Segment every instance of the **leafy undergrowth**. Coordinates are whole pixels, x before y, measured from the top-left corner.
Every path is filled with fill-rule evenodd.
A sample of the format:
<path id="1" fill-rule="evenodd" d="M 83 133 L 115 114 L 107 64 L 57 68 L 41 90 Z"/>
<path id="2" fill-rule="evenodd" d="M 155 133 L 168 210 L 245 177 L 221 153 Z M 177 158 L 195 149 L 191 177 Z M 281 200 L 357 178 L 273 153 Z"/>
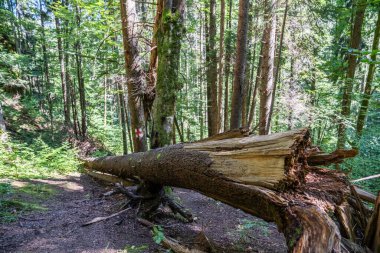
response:
<path id="1" fill-rule="evenodd" d="M 33 139 L 31 142 L 25 142 L 8 137 L 7 142 L 0 142 L 0 178 L 17 179 L 45 178 L 60 174 L 66 174 L 70 172 L 76 171 L 80 163 L 76 155 L 77 151 L 75 149 L 71 148 L 69 144 L 65 142 L 61 145 L 57 147 L 48 145 L 45 141 L 40 138 Z"/>
<path id="2" fill-rule="evenodd" d="M 5 181 L 0 183 L 0 222 L 12 222 L 17 220 L 19 216 L 25 213 L 36 210 L 41 211 L 47 210 L 42 204 L 43 201 L 55 194 L 55 190 L 52 188 L 46 185 L 30 183 L 22 183 L 18 181 L 13 181 L 12 183 L 9 181 Z"/>

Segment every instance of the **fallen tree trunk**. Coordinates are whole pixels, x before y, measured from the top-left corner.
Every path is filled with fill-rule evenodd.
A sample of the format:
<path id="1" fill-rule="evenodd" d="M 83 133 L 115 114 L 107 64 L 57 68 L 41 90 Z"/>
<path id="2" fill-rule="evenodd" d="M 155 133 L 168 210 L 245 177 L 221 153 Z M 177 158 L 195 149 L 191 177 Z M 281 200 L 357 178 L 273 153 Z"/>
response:
<path id="1" fill-rule="evenodd" d="M 328 170 L 308 166 L 308 156 L 313 154 L 308 130 L 303 129 L 264 136 L 250 136 L 243 138 L 239 138 L 174 145 L 141 153 L 136 153 L 125 156 L 113 156 L 87 160 L 85 164 L 88 168 L 107 173 L 126 179 L 137 176 L 156 184 L 192 189 L 268 221 L 274 221 L 280 230 L 285 234 L 289 251 L 296 252 L 344 252 L 358 246 L 362 242 L 356 235 L 362 233 L 366 226 L 366 216 L 360 200 L 352 194 L 350 184 L 343 174 Z"/>

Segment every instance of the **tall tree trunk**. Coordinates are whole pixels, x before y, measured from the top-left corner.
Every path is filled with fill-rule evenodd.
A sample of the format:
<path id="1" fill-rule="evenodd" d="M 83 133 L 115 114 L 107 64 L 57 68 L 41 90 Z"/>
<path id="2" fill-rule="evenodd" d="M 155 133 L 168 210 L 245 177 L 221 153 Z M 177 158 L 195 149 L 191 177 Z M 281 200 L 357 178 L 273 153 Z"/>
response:
<path id="1" fill-rule="evenodd" d="M 206 34 L 206 62 L 207 91 L 207 109 L 208 131 L 209 137 L 218 133 L 218 107 L 217 94 L 218 90 L 217 85 L 217 54 L 215 45 L 216 37 L 216 26 L 215 5 L 215 0 L 209 0 L 209 21 L 207 25 Z"/>
<path id="2" fill-rule="evenodd" d="M 80 124 L 79 124 L 77 108 L 76 91 L 76 89 L 75 78 L 74 81 L 69 87 L 70 87 L 71 105 L 72 116 L 73 124 L 73 128 L 75 136 L 78 139 L 81 134 Z M 71 82 L 71 80 L 68 80 L 68 82 Z"/>
<path id="3" fill-rule="evenodd" d="M 178 82 L 180 59 L 181 40 L 184 32 L 184 18 L 185 0 L 172 1 L 161 0 L 163 7 L 163 13 L 159 25 L 157 36 L 158 62 L 157 71 L 156 96 L 154 103 L 153 112 L 152 148 L 162 147 L 171 144 L 173 132 L 176 99 L 177 93 L 182 87 Z"/>
<path id="4" fill-rule="evenodd" d="M 53 132 L 54 131 L 53 126 L 53 106 L 52 102 L 50 77 L 49 68 L 49 61 L 47 53 L 45 29 L 45 15 L 47 15 L 43 12 L 42 1 L 43 0 L 39 0 L 40 21 L 41 24 L 42 42 L 43 63 L 44 75 L 46 89 L 45 96 L 48 103 L 48 107 L 50 122 L 51 131 Z"/>
<path id="5" fill-rule="evenodd" d="M 380 10 L 379 8 L 376 26 L 374 34 L 373 42 L 372 46 L 371 61 L 369 65 L 367 77 L 364 90 L 363 96 L 360 107 L 358 116 L 356 129 L 358 137 L 359 141 L 360 140 L 365 123 L 365 121 L 367 114 L 369 102 L 371 98 L 372 92 L 372 84 L 374 76 L 376 65 L 375 66 L 377 51 L 379 47 L 380 31 Z"/>
<path id="6" fill-rule="evenodd" d="M 260 84 L 261 76 L 261 72 L 263 45 L 261 45 L 259 59 L 258 65 L 256 73 L 255 83 L 253 91 L 252 99 L 249 113 L 248 124 L 247 126 L 251 129 L 252 125 L 255 113 L 256 107 L 256 97 L 258 88 Z"/>
<path id="7" fill-rule="evenodd" d="M 59 18 L 55 15 L 55 23 L 56 27 L 57 39 L 58 55 L 60 67 L 60 72 L 62 91 L 63 98 L 64 118 L 64 124 L 66 128 L 70 128 L 71 126 L 70 113 L 70 107 L 69 98 L 70 96 L 67 81 L 65 58 L 63 50 L 63 44 L 62 39 L 63 35 Z"/>
<path id="8" fill-rule="evenodd" d="M 219 55 L 218 82 L 218 132 L 221 130 L 222 126 L 222 107 L 223 87 L 223 74 L 224 76 L 223 69 L 224 48 L 224 40 L 225 20 L 225 0 L 221 0 L 220 13 L 221 17 L 220 18 L 220 28 L 219 32 L 220 36 L 219 43 Z"/>
<path id="9" fill-rule="evenodd" d="M 153 29 L 153 36 L 151 44 L 151 49 L 149 65 L 148 78 L 147 82 L 148 84 L 147 93 L 150 96 L 145 98 L 145 104 L 150 108 L 144 108 L 146 112 L 147 116 L 150 116 L 151 105 L 153 104 L 155 93 L 154 89 L 155 89 L 157 78 L 157 74 L 158 54 L 157 41 L 158 31 L 163 12 L 163 1 L 157 1 L 157 5 L 156 12 L 155 21 Z"/>
<path id="10" fill-rule="evenodd" d="M 351 106 L 353 87 L 354 81 L 357 62 L 357 57 L 356 53 L 350 53 L 351 50 L 356 50 L 360 49 L 361 35 L 362 27 L 364 19 L 365 10 L 367 5 L 367 0 L 358 0 L 357 2 L 355 11 L 353 29 L 351 30 L 350 45 L 349 44 L 350 49 L 348 53 L 348 64 L 346 76 L 344 83 L 343 89 L 343 93 L 341 107 L 341 118 L 338 127 L 338 140 L 337 145 L 338 149 L 344 148 L 346 141 L 346 122 L 350 116 L 351 110 Z"/>
<path id="11" fill-rule="evenodd" d="M 273 92 L 274 72 L 275 45 L 276 23 L 276 0 L 265 0 L 265 11 L 264 15 L 265 27 L 263 35 L 262 46 L 262 63 L 261 68 L 260 99 L 260 106 L 259 129 L 259 134 L 264 135 L 268 134 L 269 130 L 269 118 Z"/>
<path id="12" fill-rule="evenodd" d="M 76 20 L 77 36 L 75 50 L 76 48 L 76 58 L 75 56 L 76 61 L 77 77 L 78 83 L 79 95 L 81 114 L 81 134 L 83 139 L 85 139 L 87 134 L 87 123 L 86 106 L 85 87 L 82 68 L 81 43 L 79 30 L 81 25 L 80 14 L 80 9 L 78 5 L 76 5 Z"/>
<path id="13" fill-rule="evenodd" d="M 272 118 L 275 101 L 276 90 L 277 88 L 277 84 L 279 76 L 281 64 L 282 51 L 284 35 L 285 31 L 286 22 L 288 10 L 288 0 L 285 0 L 285 7 L 283 20 L 281 28 L 280 41 L 278 49 L 278 54 L 276 64 L 274 77 L 273 86 L 273 91 L 271 101 L 269 116 L 268 123 L 268 131 L 269 131 Z"/>
<path id="14" fill-rule="evenodd" d="M 225 82 L 224 103 L 224 129 L 222 130 L 227 131 L 229 128 L 229 84 L 230 70 L 230 66 L 232 46 L 232 33 L 231 29 L 232 25 L 232 0 L 229 1 L 228 20 L 228 27 L 225 46 L 226 50 L 225 59 L 225 66 L 224 70 L 225 78 Z"/>
<path id="15" fill-rule="evenodd" d="M 248 18 L 249 6 L 249 1 L 243 0 L 239 0 L 239 9 L 238 32 L 236 54 L 236 60 L 234 70 L 233 92 L 232 95 L 232 106 L 231 111 L 230 128 L 232 129 L 241 127 L 242 119 L 242 108 L 244 84 L 247 47 Z"/>
<path id="16" fill-rule="evenodd" d="M 119 103 L 120 111 L 120 118 L 122 130 L 123 151 L 124 156 L 125 155 L 128 154 L 128 142 L 127 138 L 126 119 L 126 108 L 125 104 L 124 91 L 121 83 L 119 82 L 117 82 L 117 91 Z"/>
<path id="17" fill-rule="evenodd" d="M 128 75 L 127 85 L 128 87 L 128 103 L 131 115 L 131 124 L 134 148 L 135 152 L 147 151 L 147 145 L 145 129 L 145 125 L 143 99 L 143 95 L 146 85 L 146 81 L 144 78 L 144 73 L 141 64 L 138 51 L 138 40 L 135 35 L 137 34 L 136 25 L 138 21 L 135 5 L 135 1 L 131 0 L 120 0 L 123 38 L 124 54 L 126 71 Z"/>
<path id="18" fill-rule="evenodd" d="M 4 133 L 5 133 L 6 129 L 5 121 L 4 118 L 2 109 L 2 105 L 0 101 L 0 135 Z"/>

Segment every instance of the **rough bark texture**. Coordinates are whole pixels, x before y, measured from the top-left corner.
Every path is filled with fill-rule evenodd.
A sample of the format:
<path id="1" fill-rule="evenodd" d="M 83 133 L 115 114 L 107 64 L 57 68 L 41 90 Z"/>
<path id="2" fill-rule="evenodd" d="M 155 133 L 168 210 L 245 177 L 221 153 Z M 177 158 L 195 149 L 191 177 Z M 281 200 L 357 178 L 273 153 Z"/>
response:
<path id="1" fill-rule="evenodd" d="M 229 128 L 229 83 L 230 69 L 231 53 L 232 49 L 231 42 L 232 30 L 231 32 L 232 12 L 232 0 L 229 1 L 228 29 L 226 35 L 226 46 L 225 63 L 225 67 L 224 71 L 225 75 L 225 82 L 224 103 L 224 131 L 227 131 Z"/>
<path id="2" fill-rule="evenodd" d="M 144 95 L 144 90 L 146 86 L 146 82 L 138 53 L 138 41 L 136 36 L 137 32 L 135 23 L 138 22 L 135 5 L 135 1 L 131 0 L 120 0 L 123 41 L 125 62 L 125 66 L 128 77 L 127 83 L 128 89 L 128 103 L 131 115 L 131 124 L 134 149 L 135 152 L 147 151 L 146 133 L 143 102 L 142 99 Z"/>
<path id="3" fill-rule="evenodd" d="M 354 242 L 361 243 L 360 239 L 353 238 L 355 234 L 363 232 L 366 226 L 365 212 L 361 203 L 357 198 L 344 175 L 333 171 L 307 166 L 307 158 L 315 153 L 311 147 L 308 130 L 303 129 L 277 134 L 262 136 L 252 136 L 241 138 L 176 145 L 157 149 L 144 153 L 137 153 L 126 156 L 98 158 L 86 161 L 86 167 L 127 179 L 137 175 L 142 178 L 158 184 L 193 189 L 213 198 L 221 201 L 268 221 L 275 221 L 280 231 L 284 232 L 290 252 L 348 252 L 354 248 L 363 249 Z"/>
<path id="4" fill-rule="evenodd" d="M 223 69 L 224 48 L 224 40 L 225 20 L 225 0 L 221 0 L 220 15 L 221 15 L 220 20 L 220 27 L 219 32 L 220 36 L 219 43 L 219 56 L 218 77 L 218 133 L 222 127 L 222 107 L 223 87 L 223 74 L 224 76 Z"/>
<path id="5" fill-rule="evenodd" d="M 380 10 L 379 8 L 378 15 L 374 36 L 372 47 L 371 61 L 372 61 L 369 65 L 367 77 L 364 92 L 359 111 L 356 130 L 359 138 L 360 140 L 365 123 L 365 121 L 367 114 L 369 102 L 371 98 L 372 94 L 372 84 L 374 76 L 375 70 L 376 53 L 378 49 L 380 36 Z"/>
<path id="6" fill-rule="evenodd" d="M 236 59 L 234 73 L 232 100 L 230 127 L 232 129 L 241 127 L 242 121 L 242 109 L 244 85 L 245 71 L 247 48 L 247 43 L 248 21 L 249 1 L 243 0 L 239 0 L 239 11 L 238 34 L 237 40 Z"/>
<path id="7" fill-rule="evenodd" d="M 354 81 L 357 62 L 357 54 L 349 52 L 347 61 L 348 63 L 347 72 L 343 88 L 343 92 L 341 108 L 341 119 L 338 126 L 338 139 L 337 148 L 340 149 L 344 148 L 346 141 L 346 121 L 350 115 L 351 111 L 351 106 L 353 87 Z M 360 49 L 362 27 L 364 19 L 364 15 L 367 4 L 367 0 L 358 0 L 356 4 L 356 8 L 354 20 L 353 28 L 351 32 L 350 44 L 349 46 L 350 50 L 355 50 Z"/>
<path id="8" fill-rule="evenodd" d="M 184 30 L 184 21 L 183 19 L 185 4 L 183 0 L 168 2 L 161 0 L 163 3 L 163 12 L 157 33 L 158 62 L 156 90 L 156 98 L 154 102 L 153 117 L 153 126 L 152 147 L 154 148 L 172 144 L 173 132 L 176 97 L 178 92 L 183 86 L 178 82 L 181 41 Z"/>
<path id="9" fill-rule="evenodd" d="M 260 106 L 259 129 L 259 134 L 264 135 L 268 134 L 269 130 L 269 117 L 273 91 L 274 73 L 275 42 L 276 24 L 276 0 L 265 0 L 265 12 L 264 14 L 265 26 L 262 43 L 263 43 L 262 56 L 261 74 L 260 93 Z"/>
<path id="10" fill-rule="evenodd" d="M 216 27 L 215 4 L 215 0 L 209 0 L 209 20 L 207 32 L 206 34 L 207 38 L 206 50 L 206 54 L 207 74 L 206 72 L 207 80 L 207 108 L 208 130 L 208 135 L 211 136 L 218 133 L 218 112 L 217 89 L 217 54 L 215 45 L 216 35 Z"/>

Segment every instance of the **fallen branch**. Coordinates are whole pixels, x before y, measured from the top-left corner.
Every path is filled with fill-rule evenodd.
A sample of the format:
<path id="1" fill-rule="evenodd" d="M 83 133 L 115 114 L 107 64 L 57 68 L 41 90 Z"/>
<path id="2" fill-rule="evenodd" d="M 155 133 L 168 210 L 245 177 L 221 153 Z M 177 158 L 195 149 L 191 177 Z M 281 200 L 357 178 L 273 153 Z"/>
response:
<path id="1" fill-rule="evenodd" d="M 90 221 L 86 223 L 82 224 L 82 226 L 86 226 L 99 222 L 107 220 L 111 218 L 119 215 L 131 209 L 132 208 L 127 208 L 123 210 L 113 214 L 109 216 L 103 217 L 97 217 Z"/>
<path id="2" fill-rule="evenodd" d="M 360 188 L 356 186 L 354 186 L 356 192 L 359 197 L 363 200 L 374 204 L 376 200 L 376 196 L 374 194 L 367 192 Z"/>
<path id="3" fill-rule="evenodd" d="M 204 253 L 206 252 L 196 249 L 190 249 L 182 245 L 177 241 L 172 238 L 165 236 L 164 237 L 162 240 L 162 245 L 167 248 L 172 250 L 173 252 L 178 253 Z M 156 225 L 146 219 L 138 218 L 137 217 L 137 221 L 143 225 L 147 227 L 152 228 Z"/>
<path id="4" fill-rule="evenodd" d="M 375 174 L 377 175 L 374 175 L 358 179 L 354 180 L 351 180 L 352 183 L 354 183 L 367 180 L 371 179 L 378 178 L 380 177 L 380 174 Z"/>

